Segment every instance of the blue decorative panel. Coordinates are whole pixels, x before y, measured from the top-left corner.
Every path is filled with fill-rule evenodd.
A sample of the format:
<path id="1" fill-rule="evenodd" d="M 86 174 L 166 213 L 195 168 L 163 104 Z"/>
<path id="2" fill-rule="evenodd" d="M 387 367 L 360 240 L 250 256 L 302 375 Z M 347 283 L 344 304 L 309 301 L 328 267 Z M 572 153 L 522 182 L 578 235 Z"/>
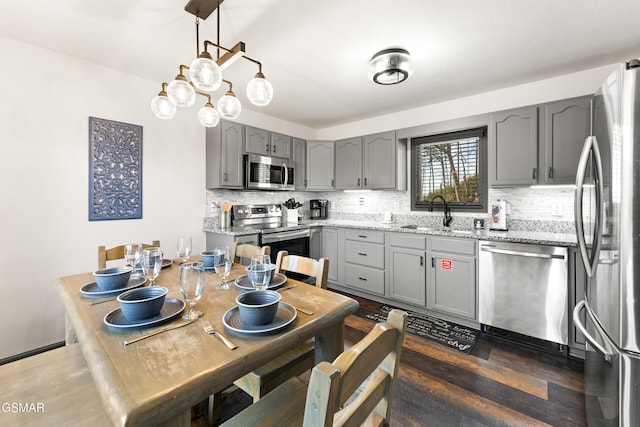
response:
<path id="1" fill-rule="evenodd" d="M 89 221 L 103 220 L 134 219 L 142 218 L 142 126 L 129 124 L 97 118 L 89 117 Z"/>

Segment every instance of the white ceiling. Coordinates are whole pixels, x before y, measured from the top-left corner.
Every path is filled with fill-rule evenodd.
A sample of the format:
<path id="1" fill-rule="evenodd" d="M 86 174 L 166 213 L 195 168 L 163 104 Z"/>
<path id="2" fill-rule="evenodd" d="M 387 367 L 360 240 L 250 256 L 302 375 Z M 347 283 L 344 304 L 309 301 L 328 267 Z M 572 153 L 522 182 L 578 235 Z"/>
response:
<path id="1" fill-rule="evenodd" d="M 225 0 L 221 7 L 220 43 L 227 47 L 244 40 L 247 55 L 261 61 L 265 75 L 273 84 L 275 96 L 269 107 L 252 107 L 245 96 L 245 84 L 256 72 L 256 65 L 241 60 L 227 69 L 225 76 L 234 82 L 234 90 L 244 107 L 291 122 L 318 129 L 608 64 L 640 56 L 640 1 L 634 0 Z M 5 36 L 95 62 L 158 82 L 170 82 L 177 73 L 179 64 L 189 64 L 195 56 L 195 17 L 183 10 L 188 0 L 28 0 L 0 0 L 0 36 Z M 367 79 L 367 63 L 377 51 L 390 47 L 403 47 L 411 53 L 415 70 L 412 77 L 401 85 L 379 86 Z M 200 24 L 200 40 L 216 40 L 216 13 Z M 222 97 L 224 90 L 218 89 L 213 98 Z"/>

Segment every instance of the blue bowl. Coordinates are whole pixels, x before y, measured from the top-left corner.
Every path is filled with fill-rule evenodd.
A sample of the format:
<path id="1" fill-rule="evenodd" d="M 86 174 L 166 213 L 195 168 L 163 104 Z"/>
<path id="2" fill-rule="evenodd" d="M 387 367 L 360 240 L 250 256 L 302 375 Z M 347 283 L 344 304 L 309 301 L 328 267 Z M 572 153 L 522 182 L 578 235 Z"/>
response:
<path id="1" fill-rule="evenodd" d="M 238 306 L 240 315 L 244 324 L 248 326 L 257 326 L 272 323 L 277 312 L 281 297 L 280 293 L 274 291 L 266 290 L 264 291 L 251 291 L 240 294 L 236 299 Z"/>
<path id="2" fill-rule="evenodd" d="M 129 266 L 122 267 L 115 267 L 98 270 L 93 273 L 98 287 L 101 291 L 108 291 L 120 289 L 126 286 L 130 278 L 133 268 Z"/>
<path id="3" fill-rule="evenodd" d="M 224 253 L 219 251 L 205 251 L 200 254 L 205 268 L 212 268 L 216 265 L 222 264 L 224 260 Z"/>
<path id="4" fill-rule="evenodd" d="M 130 290 L 121 294 L 117 297 L 122 312 L 126 319 L 130 321 L 136 321 L 146 319 L 157 315 L 163 307 L 168 289 L 164 287 L 155 286 L 139 288 Z"/>

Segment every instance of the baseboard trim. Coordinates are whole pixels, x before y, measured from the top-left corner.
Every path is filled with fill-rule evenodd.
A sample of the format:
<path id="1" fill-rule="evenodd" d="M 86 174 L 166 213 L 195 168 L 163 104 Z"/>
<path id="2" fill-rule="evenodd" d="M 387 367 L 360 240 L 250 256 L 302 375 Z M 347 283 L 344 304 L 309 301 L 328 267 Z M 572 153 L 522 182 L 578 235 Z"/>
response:
<path id="1" fill-rule="evenodd" d="M 65 341 L 61 341 L 31 350 L 12 356 L 0 360 L 0 366 L 9 363 L 13 362 L 51 350 L 65 346 Z"/>

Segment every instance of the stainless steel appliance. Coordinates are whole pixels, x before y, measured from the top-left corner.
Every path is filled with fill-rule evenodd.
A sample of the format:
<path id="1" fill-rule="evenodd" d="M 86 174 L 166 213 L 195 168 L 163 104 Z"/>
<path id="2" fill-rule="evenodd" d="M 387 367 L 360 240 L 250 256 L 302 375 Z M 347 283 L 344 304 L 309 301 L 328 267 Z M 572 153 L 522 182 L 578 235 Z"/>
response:
<path id="1" fill-rule="evenodd" d="M 282 250 L 286 250 L 291 254 L 300 255 L 308 257 L 309 251 L 310 229 L 308 225 L 299 224 L 297 225 L 289 225 L 282 221 L 282 212 L 280 204 L 267 204 L 263 205 L 237 205 L 233 206 L 234 221 L 234 226 L 245 227 L 249 227 L 260 230 L 260 246 L 267 245 L 271 247 L 271 256 L 272 262 L 275 262 L 278 251 Z"/>
<path id="2" fill-rule="evenodd" d="M 479 266 L 479 323 L 491 326 L 564 345 L 568 344 L 568 249 L 563 247 L 489 241 L 480 241 Z"/>
<path id="3" fill-rule="evenodd" d="M 577 304 L 573 312 L 574 324 L 586 337 L 585 368 L 585 394 L 588 426 L 640 426 L 640 271 L 635 271 L 640 265 L 640 143 L 640 60 L 635 59 L 623 64 L 605 80 L 593 98 L 591 135 L 586 139 L 578 166 L 575 196 L 575 222 L 579 249 L 587 274 L 587 284 L 584 299 Z M 584 312 L 584 320 L 579 317 Z"/>
<path id="4" fill-rule="evenodd" d="M 324 219 L 328 218 L 328 200 L 322 199 L 310 199 L 310 215 L 311 219 Z"/>
<path id="5" fill-rule="evenodd" d="M 270 190 L 295 190 L 294 177 L 295 173 L 294 162 L 288 159 L 282 158 L 262 156 L 250 154 L 244 156 L 244 185 L 247 189 Z"/>

